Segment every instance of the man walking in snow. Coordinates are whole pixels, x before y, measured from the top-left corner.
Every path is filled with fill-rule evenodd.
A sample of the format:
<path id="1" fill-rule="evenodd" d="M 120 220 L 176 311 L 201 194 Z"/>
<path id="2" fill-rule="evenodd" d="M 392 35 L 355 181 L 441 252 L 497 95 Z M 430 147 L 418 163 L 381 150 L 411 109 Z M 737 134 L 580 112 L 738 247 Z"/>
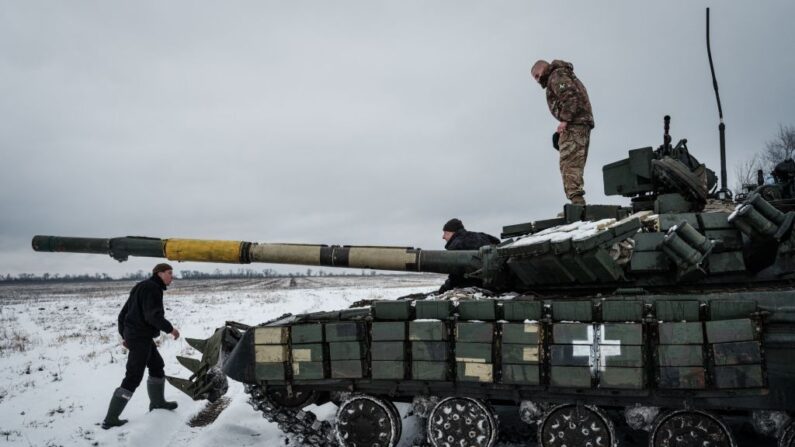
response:
<path id="1" fill-rule="evenodd" d="M 172 335 L 176 341 L 181 333 L 164 317 L 163 300 L 163 293 L 173 280 L 173 270 L 170 265 L 162 263 L 155 266 L 151 277 L 135 285 L 131 291 L 128 299 L 118 317 L 118 330 L 123 339 L 123 345 L 129 350 L 125 376 L 120 387 L 115 390 L 109 405 L 108 412 L 102 424 L 103 429 L 120 426 L 128 422 L 118 417 L 143 379 L 144 369 L 149 368 L 149 377 L 147 381 L 147 389 L 150 400 L 150 411 L 154 409 L 174 410 L 178 403 L 164 400 L 165 379 L 164 362 L 158 351 L 153 338 L 158 337 L 161 331 Z"/>
<path id="2" fill-rule="evenodd" d="M 450 250 L 476 250 L 483 246 L 497 244 L 501 241 L 495 237 L 485 233 L 469 231 L 465 229 L 461 220 L 454 218 L 448 221 L 443 227 L 443 238 L 446 242 L 445 249 Z M 473 278 L 467 278 L 462 274 L 451 274 L 439 290 L 439 294 L 458 287 L 482 286 L 481 281 Z"/>
<path id="3" fill-rule="evenodd" d="M 559 122 L 556 132 L 558 136 L 559 163 L 565 194 L 572 204 L 585 205 L 583 173 L 587 157 L 591 130 L 595 127 L 591 106 L 586 89 L 574 73 L 572 64 L 564 61 L 554 60 L 550 63 L 544 60 L 538 60 L 531 69 L 531 75 L 546 91 L 546 98 L 550 112 Z"/>

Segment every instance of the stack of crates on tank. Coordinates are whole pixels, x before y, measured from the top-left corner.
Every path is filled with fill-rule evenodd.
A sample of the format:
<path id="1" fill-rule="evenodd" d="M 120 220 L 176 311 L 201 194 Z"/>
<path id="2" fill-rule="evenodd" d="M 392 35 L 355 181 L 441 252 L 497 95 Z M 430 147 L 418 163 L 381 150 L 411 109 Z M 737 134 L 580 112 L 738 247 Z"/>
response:
<path id="1" fill-rule="evenodd" d="M 597 362 L 598 368 L 598 382 L 600 388 L 631 389 L 641 389 L 645 388 L 644 349 L 643 319 L 644 305 L 640 299 L 606 300 L 601 303 L 603 324 L 599 325 L 598 350 Z"/>
<path id="2" fill-rule="evenodd" d="M 463 300 L 458 303 L 458 319 L 455 331 L 455 355 L 457 380 L 463 382 L 474 382 L 489 383 L 494 381 L 494 367 L 493 346 L 495 330 L 494 323 L 496 319 L 496 309 L 494 300 Z"/>
<path id="3" fill-rule="evenodd" d="M 328 344 L 328 349 L 330 364 L 330 375 L 332 379 L 359 379 L 365 377 L 367 373 L 367 357 L 368 349 L 366 335 L 366 324 L 361 321 L 342 321 L 325 324 L 325 337 Z"/>
<path id="4" fill-rule="evenodd" d="M 700 320 L 700 303 L 695 300 L 664 300 L 655 302 L 656 318 L 661 321 L 657 326 L 658 335 L 657 339 L 658 343 L 656 354 L 658 369 L 657 381 L 660 388 L 673 389 L 702 389 L 706 387 L 706 378 L 704 350 L 703 324 Z"/>
<path id="5" fill-rule="evenodd" d="M 258 381 L 283 381 L 287 379 L 286 372 L 289 359 L 288 354 L 289 327 L 258 327 L 254 329 L 255 359 L 255 376 Z"/>
<path id="6" fill-rule="evenodd" d="M 721 389 L 740 388 L 760 388 L 765 386 L 762 365 L 762 354 L 759 339 L 761 330 L 754 319 L 749 318 L 750 314 L 756 311 L 756 303 L 752 301 L 713 301 L 710 306 L 710 316 L 711 320 L 706 322 L 706 333 L 707 339 L 714 364 L 714 382 L 716 387 Z"/>
<path id="7" fill-rule="evenodd" d="M 503 317 L 506 322 L 500 323 L 501 329 L 501 382 L 506 384 L 525 385 L 540 385 L 543 333 L 542 326 L 538 321 L 541 317 L 541 303 L 532 301 L 521 301 L 517 300 L 501 302 Z"/>
<path id="8" fill-rule="evenodd" d="M 557 387 L 590 388 L 595 378 L 595 330 L 593 322 L 593 311 L 591 301 L 553 301 L 551 305 L 553 318 L 551 343 L 549 347 L 550 377 L 550 386 Z"/>
<path id="9" fill-rule="evenodd" d="M 296 381 L 309 380 L 319 380 L 325 378 L 324 362 L 325 358 L 324 347 L 324 336 L 323 325 L 318 323 L 310 324 L 298 324 L 291 327 L 291 346 L 293 379 Z"/>
<path id="10" fill-rule="evenodd" d="M 387 301 L 374 303 L 374 319 L 371 328 L 371 376 L 373 380 L 399 380 L 404 379 L 406 372 L 406 353 L 407 325 L 406 321 L 410 319 L 411 311 L 411 301 L 406 300 L 402 301 Z"/>
<path id="11" fill-rule="evenodd" d="M 448 379 L 449 373 L 448 362 L 449 358 L 449 327 L 448 322 L 452 317 L 452 302 L 441 301 L 415 301 L 415 320 L 409 322 L 409 338 L 411 346 L 411 375 L 413 380 L 434 381 L 444 381 Z"/>

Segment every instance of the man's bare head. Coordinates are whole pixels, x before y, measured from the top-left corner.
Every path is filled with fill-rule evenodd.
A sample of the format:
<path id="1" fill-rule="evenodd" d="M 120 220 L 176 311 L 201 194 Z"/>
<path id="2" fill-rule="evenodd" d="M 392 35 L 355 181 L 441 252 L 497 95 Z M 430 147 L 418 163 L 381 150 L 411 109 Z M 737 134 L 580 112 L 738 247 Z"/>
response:
<path id="1" fill-rule="evenodd" d="M 546 60 L 538 60 L 533 65 L 530 72 L 533 79 L 540 83 L 541 76 L 549 64 Z"/>

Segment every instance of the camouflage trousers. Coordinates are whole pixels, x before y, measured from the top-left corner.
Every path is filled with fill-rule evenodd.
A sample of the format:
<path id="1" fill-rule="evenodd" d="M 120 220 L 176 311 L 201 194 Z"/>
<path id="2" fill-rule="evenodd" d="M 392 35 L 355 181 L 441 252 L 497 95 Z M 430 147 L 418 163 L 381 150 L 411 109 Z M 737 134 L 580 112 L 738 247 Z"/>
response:
<path id="1" fill-rule="evenodd" d="M 588 125 L 570 124 L 565 131 L 561 133 L 559 141 L 559 151 L 560 159 L 559 164 L 565 193 L 568 199 L 585 195 L 584 186 L 583 173 L 587 157 L 591 130 Z"/>

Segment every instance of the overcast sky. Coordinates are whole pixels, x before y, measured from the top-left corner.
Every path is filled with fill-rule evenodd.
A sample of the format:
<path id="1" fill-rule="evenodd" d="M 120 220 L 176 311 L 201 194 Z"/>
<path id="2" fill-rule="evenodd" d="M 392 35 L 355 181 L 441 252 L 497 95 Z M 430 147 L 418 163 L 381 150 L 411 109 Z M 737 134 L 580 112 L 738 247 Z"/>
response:
<path id="1" fill-rule="evenodd" d="M 105 272 L 114 275 L 152 267 L 152 259 L 136 258 L 122 265 L 105 256 L 33 253 L 29 243 L 34 234 L 99 237 L 135 235 L 339 244 L 380 244 L 442 249 L 441 227 L 448 218 L 460 217 L 469 229 L 499 234 L 502 226 L 556 216 L 565 200 L 550 136 L 557 124 L 549 114 L 541 88 L 528 76 L 529 66 L 538 58 L 570 60 L 589 92 L 596 120 L 585 177 L 588 201 L 623 204 L 622 198 L 603 196 L 601 165 L 626 157 L 628 149 L 661 144 L 663 115 L 671 114 L 674 142 L 687 137 L 693 154 L 719 172 L 718 119 L 705 46 L 705 2 L 689 0 L 658 2 L 618 1 L 288 1 L 214 2 L 0 1 L 0 10 L 0 274 Z M 729 169 L 763 147 L 782 124 L 795 124 L 795 26 L 795 2 L 789 1 L 719 1 L 712 8 L 712 48 L 726 121 Z M 186 263 L 175 270 L 217 267 Z"/>

